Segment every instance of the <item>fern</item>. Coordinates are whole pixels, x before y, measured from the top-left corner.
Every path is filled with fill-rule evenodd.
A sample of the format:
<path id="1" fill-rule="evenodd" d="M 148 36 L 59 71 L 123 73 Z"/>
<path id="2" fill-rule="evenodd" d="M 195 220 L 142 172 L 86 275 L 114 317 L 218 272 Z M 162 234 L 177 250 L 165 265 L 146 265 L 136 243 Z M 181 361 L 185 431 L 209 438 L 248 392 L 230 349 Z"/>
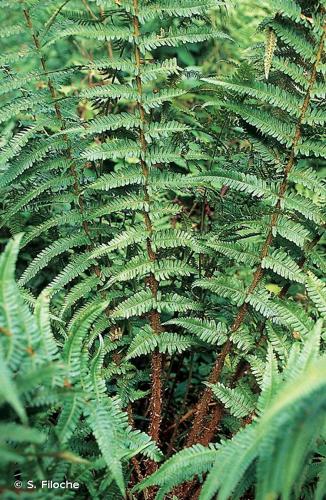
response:
<path id="1" fill-rule="evenodd" d="M 226 387 L 222 384 L 216 384 L 214 385 L 210 385 L 211 388 L 215 397 L 221 401 L 225 407 L 229 409 L 230 413 L 236 417 L 243 417 L 253 412 L 255 408 L 254 399 L 251 395 L 251 397 L 244 391 L 239 387 L 235 389 L 231 389 Z"/>
<path id="2" fill-rule="evenodd" d="M 1 243 L 9 242 L 0 259 L 0 277 L 1 453 L 0 489 L 5 498 L 18 494 L 11 487 L 18 476 L 24 491 L 34 476 L 36 488 L 28 493 L 38 499 L 40 480 L 50 477 L 59 482 L 73 478 L 81 484 L 78 493 L 66 490 L 64 497 L 99 498 L 222 498 L 322 498 L 324 487 L 324 438 L 323 433 L 324 385 L 322 321 L 325 316 L 323 174 L 325 109 L 324 2 L 276 0 L 253 9 L 251 0 L 230 7 L 225 1 L 120 0 L 0 0 L 3 50 L 0 59 L 1 105 L 0 116 L 0 214 Z M 255 47 L 240 54 L 244 35 Z"/>
<path id="3" fill-rule="evenodd" d="M 170 325 L 171 324 L 179 326 L 190 332 L 190 333 L 195 335 L 201 340 L 208 343 L 213 344 L 221 344 L 225 339 L 225 335 L 226 331 L 225 326 L 221 323 L 217 323 L 213 320 L 203 320 L 199 318 L 179 318 L 170 320 L 164 324 Z"/>
<path id="4" fill-rule="evenodd" d="M 180 452 L 173 457 L 141 485 L 141 489 L 153 485 L 161 486 L 158 496 L 160 499 L 176 485 L 198 473 L 211 470 L 202 488 L 201 497 L 207 500 L 214 497 L 218 491 L 221 498 L 227 498 L 237 493 L 237 488 L 241 479 L 249 469 L 250 464 L 258 459 L 256 467 L 259 471 L 262 481 L 258 484 L 256 492 L 257 498 L 263 498 L 268 491 L 274 494 L 290 494 L 301 471 L 297 467 L 289 477 L 283 474 L 277 483 L 273 482 L 273 471 L 283 463 L 284 453 L 289 458 L 294 451 L 288 444 L 294 439 L 294 433 L 303 437 L 306 447 L 300 447 L 300 467 L 304 467 L 304 460 L 312 450 L 316 449 L 317 438 L 321 429 L 319 425 L 321 414 L 314 411 L 316 427 L 312 430 L 310 412 L 302 413 L 302 407 L 308 409 L 312 402 L 318 407 L 323 405 L 321 396 L 324 385 L 323 375 L 319 372 L 324 362 L 322 357 L 316 358 L 316 353 L 310 358 L 308 352 L 312 355 L 316 339 L 320 333 L 321 323 L 315 327 L 314 333 L 301 354 L 305 351 L 303 364 L 300 364 L 300 388 L 290 378 L 291 362 L 299 363 L 300 351 L 296 353 L 284 372 L 284 380 L 278 381 L 280 374 L 272 368 L 273 358 L 270 352 L 265 375 L 265 381 L 259 404 L 263 404 L 263 409 L 258 418 L 244 429 L 237 433 L 233 439 L 224 441 L 214 450 L 210 448 L 203 448 L 198 445 Z M 294 424 L 293 431 L 285 438 L 280 438 L 280 429 L 286 429 L 290 421 Z M 205 451 L 209 458 L 205 462 Z M 253 478 L 251 474 L 251 480 L 247 485 L 251 485 Z M 220 473 L 215 474 L 218 466 Z M 304 428 L 304 437 L 300 434 Z M 273 456 L 269 453 L 273 448 Z"/>
<path id="5" fill-rule="evenodd" d="M 34 314 L 27 308 L 14 280 L 14 268 L 21 236 L 10 242 L 1 257 L 0 266 L 1 311 L 6 311 L 5 315 L 1 313 L 1 332 L 9 334 L 15 341 L 14 345 L 22 350 L 19 362 L 13 365 L 7 355 L 6 337 L 1 339 L 1 361 L 2 387 L 0 392 L 1 405 L 8 403 L 12 408 L 11 412 L 5 411 L 0 426 L 5 433 L 10 431 L 10 441 L 4 433 L 1 460 L 5 467 L 10 467 L 12 461 L 18 462 L 25 479 L 27 471 L 36 471 L 41 461 L 45 463 L 51 458 L 53 471 L 58 472 L 61 460 L 66 463 L 66 471 L 73 470 L 76 464 L 83 464 L 83 470 L 90 470 L 91 463 L 77 454 L 76 439 L 81 429 L 97 441 L 101 454 L 123 494 L 125 489 L 121 462 L 143 451 L 155 461 L 161 458 L 159 451 L 145 434 L 130 430 L 128 423 L 128 417 L 120 408 L 118 400 L 109 398 L 105 392 L 99 396 L 95 389 L 101 380 L 101 367 L 103 356 L 95 357 L 93 363 L 86 367 L 81 352 L 83 342 L 91 324 L 105 305 L 92 304 L 79 312 L 71 323 L 64 349 L 60 347 L 53 335 L 48 306 L 49 298 L 44 292 L 37 301 Z M 46 444 L 46 435 L 41 428 L 48 423 L 44 421 L 44 406 L 53 412 L 53 408 L 60 409 L 52 440 Z M 113 432 L 115 447 L 107 446 L 107 431 Z M 80 385 L 87 370 L 92 378 L 92 384 Z M 33 347 L 29 344 L 32 331 L 36 341 Z M 83 415 L 88 419 L 90 426 L 85 428 L 85 420 L 81 420 Z M 72 363 L 72 359 L 80 361 L 78 368 Z M 76 380 L 76 384 L 69 383 L 67 378 Z"/>
<path id="6" fill-rule="evenodd" d="M 324 317 L 326 312 L 325 305 L 325 284 L 310 272 L 307 277 L 307 290 L 310 297 L 317 307 L 322 316 Z"/>

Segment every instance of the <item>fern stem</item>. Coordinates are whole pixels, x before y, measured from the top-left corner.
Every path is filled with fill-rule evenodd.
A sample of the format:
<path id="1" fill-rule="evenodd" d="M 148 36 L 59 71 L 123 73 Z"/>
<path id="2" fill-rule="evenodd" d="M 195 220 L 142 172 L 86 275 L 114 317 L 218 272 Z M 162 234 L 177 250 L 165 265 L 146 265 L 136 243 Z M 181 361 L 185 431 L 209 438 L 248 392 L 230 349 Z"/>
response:
<path id="1" fill-rule="evenodd" d="M 278 194 L 278 199 L 275 208 L 271 217 L 270 226 L 268 233 L 260 253 L 260 262 L 255 271 L 250 285 L 246 294 L 247 297 L 251 295 L 261 281 L 264 275 L 264 271 L 262 267 L 262 261 L 268 254 L 269 250 L 274 238 L 274 231 L 281 213 L 281 208 L 282 202 L 288 187 L 288 177 L 295 164 L 296 154 L 296 148 L 300 140 L 302 131 L 302 125 L 311 100 L 311 92 L 315 83 L 317 75 L 317 69 L 322 57 L 325 39 L 325 27 L 318 46 L 315 60 L 312 69 L 307 90 L 304 98 L 292 143 L 288 161 L 284 166 L 283 177 Z M 198 403 L 192 428 L 187 441 L 187 446 L 191 446 L 197 442 L 204 443 L 206 440 L 206 432 L 202 433 L 203 424 L 208 412 L 210 403 L 212 399 L 212 391 L 208 386 L 204 391 Z M 214 384 L 218 382 L 224 366 L 225 360 L 232 348 L 232 341 L 228 339 L 221 352 L 217 357 L 209 378 L 209 382 Z M 239 309 L 237 314 L 230 329 L 231 334 L 239 330 L 246 316 L 248 309 L 248 303 L 245 301 Z"/>
<path id="2" fill-rule="evenodd" d="M 44 73 L 47 77 L 47 84 L 53 103 L 56 116 L 61 124 L 61 130 L 65 130 L 65 123 L 62 114 L 60 104 L 56 101 L 57 93 L 52 80 L 49 76 L 46 61 L 41 52 L 41 43 L 39 38 L 34 29 L 32 20 L 29 9 L 25 8 L 23 11 L 27 26 L 31 33 L 32 39 L 40 60 L 40 63 Z M 66 157 L 71 164 L 69 169 L 74 180 L 73 189 L 74 187 L 74 193 L 78 201 L 77 200 L 78 209 L 82 215 L 84 212 L 84 200 L 80 188 L 76 165 L 73 159 L 68 137 L 65 133 L 62 137 L 67 144 Z M 88 223 L 86 220 L 82 222 L 82 227 L 86 235 L 90 242 L 90 245 L 93 246 L 93 241 L 90 232 Z M 98 276 L 101 274 L 99 270 L 96 266 L 95 271 Z"/>
<path id="3" fill-rule="evenodd" d="M 140 27 L 138 13 L 139 6 L 137 0 L 133 0 L 134 14 L 133 18 L 134 38 L 134 50 L 137 72 L 135 79 L 138 93 L 138 101 L 137 105 L 141 122 L 139 129 L 139 140 L 143 155 L 141 159 L 141 167 L 145 180 L 143 189 L 144 195 L 144 200 L 150 207 L 150 199 L 148 191 L 148 182 L 149 170 L 145 158 L 147 147 L 147 142 L 145 137 L 144 128 L 146 121 L 146 117 L 145 110 L 142 104 L 142 97 L 143 93 L 142 82 L 140 74 L 142 62 L 139 46 L 137 41 L 140 35 Z M 160 426 L 162 418 L 162 367 L 163 363 L 162 356 L 157 350 L 152 354 L 151 365 L 152 391 L 150 401 L 150 417 L 149 434 L 155 441 L 159 442 Z M 143 217 L 146 230 L 148 232 L 147 243 L 147 250 L 148 258 L 152 261 L 156 260 L 157 256 L 153 249 L 152 244 L 151 237 L 153 233 L 153 228 L 150 216 L 150 212 L 143 211 Z M 154 334 L 158 335 L 162 329 L 160 315 L 156 309 L 153 309 L 149 315 L 150 324 Z M 153 273 L 150 273 L 147 282 L 153 296 L 156 300 L 159 284 Z"/>
<path id="4" fill-rule="evenodd" d="M 205 441 L 201 444 L 207 445 L 213 439 L 218 426 L 224 414 L 224 408 L 222 404 L 218 402 L 212 411 L 209 423 L 207 426 Z M 250 367 L 250 363 L 241 361 L 234 375 L 231 380 L 230 385 L 231 388 L 235 386 L 236 382 L 242 378 Z M 259 331 L 261 335 L 259 339 L 256 344 L 256 349 L 260 346 L 267 337 L 263 334 L 266 324 L 266 320 L 264 320 L 260 326 Z M 318 235 L 311 241 L 310 241 L 305 250 L 305 253 L 310 251 L 316 246 L 320 239 L 322 235 Z M 278 296 L 280 299 L 284 299 L 290 286 L 287 282 L 282 288 Z M 298 263 L 299 268 L 302 269 L 306 263 L 307 257 L 303 256 Z"/>
<path id="5" fill-rule="evenodd" d="M 199 442 L 204 445 L 208 445 L 214 437 L 217 428 L 224 414 L 224 408 L 221 403 L 217 403 L 213 409 L 211 413 L 210 419 L 208 425 L 207 425 L 204 439 Z M 244 362 L 246 363 L 241 363 L 231 380 L 230 387 L 234 387 L 235 383 L 242 378 L 250 367 L 249 362 Z M 305 253 L 306 253 L 313 249 L 318 243 L 322 235 L 318 235 L 306 246 Z M 266 338 L 263 334 L 266 325 L 266 321 L 263 321 L 259 329 L 262 336 L 261 336 L 256 344 L 256 348 L 258 348 Z M 289 288 L 289 284 L 285 284 L 280 291 L 279 298 L 282 299 L 284 298 Z M 304 255 L 298 263 L 299 268 L 302 269 L 307 259 Z"/>

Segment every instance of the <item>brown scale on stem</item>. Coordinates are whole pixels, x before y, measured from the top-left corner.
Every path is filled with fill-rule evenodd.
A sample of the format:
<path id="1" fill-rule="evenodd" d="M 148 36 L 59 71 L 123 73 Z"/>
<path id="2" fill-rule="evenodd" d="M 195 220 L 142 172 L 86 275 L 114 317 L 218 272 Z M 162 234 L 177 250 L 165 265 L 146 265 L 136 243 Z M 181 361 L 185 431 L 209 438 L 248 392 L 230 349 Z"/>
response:
<path id="1" fill-rule="evenodd" d="M 136 66 L 138 74 L 135 78 L 138 95 L 138 101 L 137 105 L 141 123 L 139 130 L 139 138 L 140 144 L 143 154 L 141 160 L 141 166 L 142 172 L 145 178 L 145 184 L 143 188 L 145 202 L 150 206 L 150 199 L 147 186 L 149 171 L 145 158 L 147 148 L 147 144 L 144 131 L 144 126 L 146 122 L 146 116 L 144 108 L 141 101 L 143 92 L 141 76 L 139 76 L 142 64 L 141 55 L 137 40 L 140 35 L 140 28 L 138 14 L 138 0 L 133 0 L 134 14 L 133 18 L 134 38 L 134 51 Z M 151 369 L 152 389 L 150 401 L 150 417 L 149 434 L 155 442 L 159 442 L 160 434 L 160 428 L 162 417 L 162 356 L 157 350 L 152 354 L 151 363 Z M 144 222 L 148 235 L 146 244 L 148 257 L 152 262 L 156 260 L 157 256 L 152 246 L 151 237 L 153 233 L 153 227 L 149 213 L 144 211 L 143 214 Z M 158 335 L 162 329 L 160 315 L 157 310 L 152 310 L 149 314 L 149 321 L 154 334 Z M 159 284 L 153 273 L 150 274 L 146 281 L 153 296 L 156 300 Z M 156 463 L 147 462 L 147 474 L 152 473 L 156 467 Z"/>

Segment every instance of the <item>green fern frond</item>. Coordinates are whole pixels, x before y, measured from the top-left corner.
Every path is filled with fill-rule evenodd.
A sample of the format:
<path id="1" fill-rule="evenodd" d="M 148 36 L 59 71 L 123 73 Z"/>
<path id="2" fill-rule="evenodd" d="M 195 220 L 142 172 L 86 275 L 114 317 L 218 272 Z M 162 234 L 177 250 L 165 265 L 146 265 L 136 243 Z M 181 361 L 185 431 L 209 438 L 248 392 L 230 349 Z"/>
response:
<path id="1" fill-rule="evenodd" d="M 258 82 L 247 86 L 210 78 L 205 78 L 202 80 L 215 86 L 221 87 L 227 91 L 236 93 L 236 95 L 253 97 L 259 101 L 266 102 L 288 112 L 291 116 L 298 117 L 300 112 L 300 100 L 293 95 L 281 89 L 275 85 Z"/>
<path id="2" fill-rule="evenodd" d="M 161 35 L 153 34 L 143 36 L 139 46 L 141 51 L 143 52 L 165 46 L 170 47 L 178 47 L 190 43 L 197 43 L 202 42 L 216 38 L 217 39 L 230 39 L 230 37 L 224 33 L 219 31 L 214 31 L 208 28 L 197 26 L 199 27 L 184 29 L 186 28 L 170 29 L 168 32 Z"/>
<path id="3" fill-rule="evenodd" d="M 32 262 L 24 272 L 19 281 L 19 285 L 25 285 L 29 281 L 41 270 L 48 265 L 51 260 L 61 254 L 68 251 L 72 248 L 81 246 L 85 245 L 89 242 L 87 238 L 84 234 L 77 234 L 77 235 L 64 238 L 58 240 L 54 243 L 42 251 Z"/>
<path id="4" fill-rule="evenodd" d="M 129 29 L 122 26 L 106 25 L 102 23 L 71 22 L 67 20 L 56 24 L 49 30 L 46 36 L 46 41 L 44 42 L 44 46 L 48 46 L 52 45 L 61 39 L 72 36 L 87 38 L 99 41 L 112 40 L 123 40 L 127 41 L 131 39 L 132 35 Z"/>
<path id="5" fill-rule="evenodd" d="M 48 286 L 47 289 L 51 297 L 52 296 L 64 288 L 64 287 L 78 276 L 95 264 L 95 262 L 92 258 L 91 252 L 85 252 L 73 258 L 70 262 L 51 282 Z"/>
<path id="6" fill-rule="evenodd" d="M 117 130 L 121 128 L 127 130 L 134 128 L 139 127 L 140 123 L 139 116 L 124 112 L 116 116 L 115 115 L 98 117 L 92 120 L 85 122 L 83 126 L 69 128 L 60 133 L 61 135 L 64 134 L 72 135 L 80 134 L 84 136 L 100 134 L 107 131 L 112 131 Z"/>
<path id="7" fill-rule="evenodd" d="M 223 403 L 225 407 L 229 410 L 231 414 L 238 418 L 244 417 L 254 412 L 255 408 L 255 399 L 253 394 L 249 394 L 240 387 L 232 389 L 225 386 L 221 383 L 215 384 L 209 384 L 205 384 L 211 389 L 215 397 Z"/>
<path id="8" fill-rule="evenodd" d="M 92 161 L 99 160 L 104 160 L 109 159 L 116 160 L 120 158 L 127 159 L 139 159 L 141 155 L 141 149 L 137 143 L 133 140 L 117 139 L 112 139 L 107 141 L 101 145 L 93 146 L 84 151 L 82 155 L 85 159 Z M 95 188 L 110 178 L 109 174 L 104 174 L 95 184 Z M 138 172 L 133 172 L 133 176 L 141 177 L 141 174 Z M 104 189 L 108 189 L 107 187 Z"/>
<path id="9" fill-rule="evenodd" d="M 286 209 L 291 210 L 298 212 L 304 216 L 305 218 L 314 222 L 317 224 L 324 224 L 324 216 L 318 208 L 312 201 L 305 198 L 297 194 L 290 193 L 284 200 L 284 205 Z"/>
<path id="10" fill-rule="evenodd" d="M 276 305 L 279 320 L 283 323 L 289 328 L 296 332 L 298 332 L 304 336 L 308 334 L 312 327 L 312 320 L 305 313 L 300 306 L 293 302 L 287 301 L 281 302 L 280 300 Z"/>
<path id="11" fill-rule="evenodd" d="M 190 448 L 186 448 L 166 461 L 154 474 L 148 477 L 139 485 L 135 486 L 136 491 L 141 491 L 152 485 L 157 485 L 161 487 L 157 495 L 157 500 L 163 500 L 165 495 L 172 490 L 174 486 L 191 478 L 195 475 L 207 472 L 212 466 L 215 460 L 217 447 L 217 445 L 210 444 L 208 448 L 201 445 L 195 445 Z"/>
<path id="12" fill-rule="evenodd" d="M 326 316 L 326 285 L 311 272 L 308 271 L 306 279 L 306 283 L 307 291 L 309 296 L 316 306 L 321 315 L 324 317 Z"/>
<path id="13" fill-rule="evenodd" d="M 189 18 L 196 16 L 204 15 L 211 9 L 218 8 L 218 4 L 216 1 L 208 0 L 201 2 L 191 0 L 187 0 L 182 4 L 176 6 L 172 0 L 166 0 L 163 2 L 152 1 L 151 4 L 143 6 L 139 15 L 141 21 L 146 21 L 158 18 L 163 19 L 168 16 L 175 17 Z"/>
<path id="14" fill-rule="evenodd" d="M 164 323 L 164 325 L 174 325 L 179 326 L 197 337 L 204 342 L 209 343 L 213 345 L 220 345 L 224 343 L 226 339 L 226 325 L 222 323 L 218 323 L 214 320 L 202 319 L 194 317 L 184 318 L 186 317 L 180 317 L 178 318 L 172 319 Z"/>
<path id="15" fill-rule="evenodd" d="M 305 36 L 300 33 L 299 29 L 292 25 L 288 26 L 284 23 L 274 20 L 269 23 L 269 25 L 276 33 L 277 37 L 281 40 L 293 50 L 300 56 L 308 62 L 313 62 L 315 59 L 315 51 L 313 46 L 310 42 Z"/>
<path id="16" fill-rule="evenodd" d="M 281 237 L 286 239 L 291 242 L 295 243 L 299 248 L 304 248 L 306 242 L 309 240 L 310 234 L 309 230 L 299 223 L 292 220 L 284 215 L 284 216 L 280 217 L 277 224 L 276 231 Z"/>
<path id="17" fill-rule="evenodd" d="M 255 265 L 258 261 L 258 253 L 256 248 L 252 247 L 239 243 L 219 241 L 214 238 L 206 243 L 209 247 L 234 260 L 237 261 L 243 262 L 249 265 Z"/>
<path id="18" fill-rule="evenodd" d="M 109 174 L 105 174 L 102 176 L 92 184 L 91 183 L 90 188 L 95 189 L 108 190 L 133 184 L 141 185 L 145 183 L 144 177 L 141 172 L 137 171 L 132 167 L 129 166 L 116 172 L 113 172 Z M 123 143 L 120 142 L 111 144 L 106 143 L 96 150 L 94 147 L 92 151 L 105 151 L 105 147 L 108 146 L 109 157 L 115 159 L 116 150 L 111 156 L 110 150 L 115 150 L 115 146 L 118 146 L 118 151 L 117 153 L 119 157 L 119 143 L 123 147 L 129 148 L 130 151 L 129 141 L 123 141 Z M 106 159 L 102 156 L 97 156 L 95 153 L 95 159 Z M 131 155 L 136 157 L 136 153 Z"/>
<path id="19" fill-rule="evenodd" d="M 273 250 L 271 254 L 263 258 L 262 263 L 262 268 L 270 269 L 274 272 L 287 279 L 300 283 L 304 283 L 305 280 L 304 275 L 296 262 L 284 251 L 280 249 L 275 249 L 277 250 Z"/>
<path id="20" fill-rule="evenodd" d="M 89 329 L 92 324 L 107 307 L 108 303 L 97 299 L 96 300 L 85 306 L 75 316 L 69 328 L 69 335 L 65 344 L 63 354 L 68 370 L 68 376 L 74 378 L 80 375 L 81 358 L 82 344 Z"/>
<path id="21" fill-rule="evenodd" d="M 131 343 L 127 354 L 126 359 L 132 359 L 139 356 L 148 354 L 152 352 L 156 349 L 163 353 L 167 353 L 171 354 L 180 353 L 190 348 L 192 344 L 190 339 L 183 335 L 167 332 L 161 332 L 160 335 L 155 335 L 151 329 L 145 327 L 135 336 Z"/>
<path id="22" fill-rule="evenodd" d="M 314 156 L 324 158 L 326 154 L 326 147 L 324 143 L 325 142 L 314 140 L 305 140 L 304 142 L 299 143 L 296 149 L 297 151 L 305 156 Z"/>
<path id="23" fill-rule="evenodd" d="M 175 120 L 170 120 L 172 121 L 153 122 L 148 125 L 145 130 L 145 134 L 147 141 L 151 142 L 152 139 L 159 139 L 172 136 L 177 133 L 183 133 L 189 130 L 189 126 L 185 124 L 179 122 Z"/>
<path id="24" fill-rule="evenodd" d="M 55 140 L 51 138 L 50 140 L 45 140 L 39 141 L 39 144 L 33 146 L 30 150 L 23 154 L 16 160 L 13 163 L 6 165 L 6 169 L 0 178 L 0 188 L 5 187 L 13 181 L 20 175 L 28 169 L 37 162 L 43 160 L 47 153 L 52 150 L 56 151 L 60 151 L 60 149 L 64 149 L 66 145 L 62 140 L 58 138 Z"/>
<path id="25" fill-rule="evenodd" d="M 121 412 L 117 407 L 116 402 L 108 398 L 90 402 L 87 409 L 87 421 L 93 432 L 104 459 L 117 484 L 123 497 L 125 493 L 125 487 L 121 459 L 126 450 L 122 447 L 122 441 L 121 437 L 126 429 L 126 421 Z"/>
<path id="26" fill-rule="evenodd" d="M 128 318 L 134 316 L 140 316 L 149 311 L 155 306 L 154 300 L 152 294 L 150 290 L 143 290 L 136 293 L 131 297 L 125 300 L 114 309 L 110 316 L 113 319 L 124 318 Z"/>
<path id="27" fill-rule="evenodd" d="M 222 297 L 230 299 L 233 302 L 238 305 L 242 304 L 246 298 L 244 286 L 240 281 L 235 278 L 217 278 L 213 277 L 215 278 L 197 280 L 194 285 L 195 287 L 199 287 L 212 292 Z"/>
<path id="28" fill-rule="evenodd" d="M 59 416 L 55 431 L 59 438 L 62 443 L 67 443 L 73 434 L 77 426 L 81 416 L 82 415 L 83 405 L 84 402 L 81 396 L 77 394 L 73 394 L 64 401 L 62 409 Z"/>
<path id="29" fill-rule="evenodd" d="M 77 303 L 81 298 L 85 298 L 89 292 L 95 288 L 100 283 L 100 279 L 96 276 L 88 276 L 80 282 L 73 286 L 70 290 L 65 297 L 64 304 L 62 308 L 60 313 L 61 317 L 65 315 L 66 311 Z"/>
<path id="30" fill-rule="evenodd" d="M 144 242 L 146 239 L 146 233 L 144 233 L 141 225 L 128 229 L 115 237 L 108 245 L 103 244 L 93 251 L 91 255 L 92 258 L 96 258 L 101 256 L 106 255 L 117 249 L 121 249 L 126 248 L 130 245 L 134 245 L 136 243 Z"/>
<path id="31" fill-rule="evenodd" d="M 276 55 L 273 59 L 273 67 L 274 69 L 283 73 L 288 76 L 298 85 L 305 89 L 307 88 L 308 82 L 305 76 L 304 69 L 301 67 L 291 62 L 287 59 L 282 57 L 276 57 Z"/>
<path id="32" fill-rule="evenodd" d="M 33 189 L 29 190 L 27 194 L 21 197 L 17 203 L 7 209 L 6 214 L 1 223 L 0 226 L 7 224 L 9 220 L 17 214 L 17 213 L 42 194 L 48 190 L 53 190 L 55 191 L 60 189 L 63 190 L 69 186 L 73 185 L 74 180 L 72 177 L 62 176 L 64 177 L 55 178 L 48 180 L 44 182 L 39 186 Z"/>
<path id="33" fill-rule="evenodd" d="M 295 1 L 291 0 L 273 0 L 272 8 L 296 22 L 300 21 L 301 17 L 301 8 L 299 4 Z"/>
<path id="34" fill-rule="evenodd" d="M 143 83 L 149 82 L 157 78 L 166 77 L 173 75 L 177 75 L 183 70 L 178 65 L 177 59 L 173 58 L 165 59 L 162 63 L 157 62 L 144 66 L 140 75 L 140 77 Z"/>

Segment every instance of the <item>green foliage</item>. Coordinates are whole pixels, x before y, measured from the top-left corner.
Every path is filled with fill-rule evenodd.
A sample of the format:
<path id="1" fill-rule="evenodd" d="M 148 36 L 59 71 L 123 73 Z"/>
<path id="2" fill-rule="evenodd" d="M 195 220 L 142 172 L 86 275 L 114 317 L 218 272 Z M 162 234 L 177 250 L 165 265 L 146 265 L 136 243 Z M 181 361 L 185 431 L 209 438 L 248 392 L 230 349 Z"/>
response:
<path id="1" fill-rule="evenodd" d="M 320 482 L 316 489 L 316 495 L 323 487 L 322 469 L 325 459 L 325 455 L 320 444 L 325 405 L 325 358 L 318 353 L 321 329 L 321 321 L 315 327 L 301 349 L 293 348 L 288 362 L 280 373 L 277 367 L 276 360 L 271 347 L 268 354 L 261 393 L 257 402 L 257 413 L 252 422 L 239 432 L 231 439 L 222 441 L 216 448 L 202 448 L 197 445 L 176 454 L 155 473 L 143 482 L 137 489 L 143 489 L 151 485 L 160 485 L 160 490 L 156 498 L 162 498 L 175 486 L 197 474 L 210 471 L 203 485 L 200 498 L 206 500 L 214 498 L 217 492 L 220 499 L 235 498 L 257 480 L 255 498 L 259 499 L 281 496 L 289 499 L 294 491 L 296 498 L 300 498 L 305 474 L 309 475 L 309 469 L 314 470 L 313 476 L 317 480 L 320 473 Z M 252 406 L 245 403 L 245 397 L 233 390 L 226 391 L 222 386 L 214 386 L 214 393 L 231 408 L 235 405 L 240 416 L 245 415 Z M 315 452 L 319 455 L 316 463 L 313 458 Z M 292 467 L 284 467 L 285 463 L 291 463 Z M 251 469 L 253 463 L 256 474 Z M 242 405 L 244 412 L 239 411 Z"/>
<path id="2" fill-rule="evenodd" d="M 1 451 L 0 491 L 4 498 L 16 498 L 20 493 L 13 485 L 17 476 L 25 487 L 29 479 L 76 480 L 80 489 L 60 491 L 64 498 L 166 499 L 211 498 L 322 498 L 325 490 L 324 393 L 323 321 L 326 314 L 324 271 L 325 185 L 324 181 L 325 135 L 325 1 L 242 0 L 234 6 L 225 1 L 171 0 L 0 0 L 3 50 L 0 57 L 0 238 L 4 248 L 0 262 Z M 38 488 L 25 491 L 34 498 L 51 498 L 58 493 Z"/>
<path id="3" fill-rule="evenodd" d="M 121 410 L 120 399 L 108 397 L 101 374 L 103 342 L 100 338 L 100 346 L 90 365 L 81 350 L 89 349 L 88 342 L 83 346 L 85 337 L 98 314 L 105 307 L 105 303 L 85 307 L 73 320 L 64 347 L 59 349 L 60 344 L 53 335 L 50 322 L 48 297 L 44 293 L 38 298 L 33 315 L 25 303 L 14 280 L 15 266 L 21 235 L 9 242 L 0 262 L 1 328 L 1 371 L 2 377 L 1 392 L 2 418 L 1 427 L 4 433 L 0 456 L 7 475 L 1 478 L 2 482 L 12 480 L 16 461 L 19 465 L 21 479 L 26 482 L 31 476 L 37 481 L 45 478 L 40 472 L 46 468 L 50 459 L 52 474 L 58 474 L 63 460 L 71 474 L 78 475 L 93 469 L 95 463 L 103 457 L 122 494 L 125 489 L 122 461 L 142 452 L 154 459 L 160 459 L 159 451 L 146 435 L 132 430 L 128 423 L 128 415 Z M 78 452 L 78 439 L 84 430 L 96 440 L 100 451 L 82 457 Z M 101 483 L 101 476 L 94 476 L 91 484 L 86 486 L 90 491 Z"/>

